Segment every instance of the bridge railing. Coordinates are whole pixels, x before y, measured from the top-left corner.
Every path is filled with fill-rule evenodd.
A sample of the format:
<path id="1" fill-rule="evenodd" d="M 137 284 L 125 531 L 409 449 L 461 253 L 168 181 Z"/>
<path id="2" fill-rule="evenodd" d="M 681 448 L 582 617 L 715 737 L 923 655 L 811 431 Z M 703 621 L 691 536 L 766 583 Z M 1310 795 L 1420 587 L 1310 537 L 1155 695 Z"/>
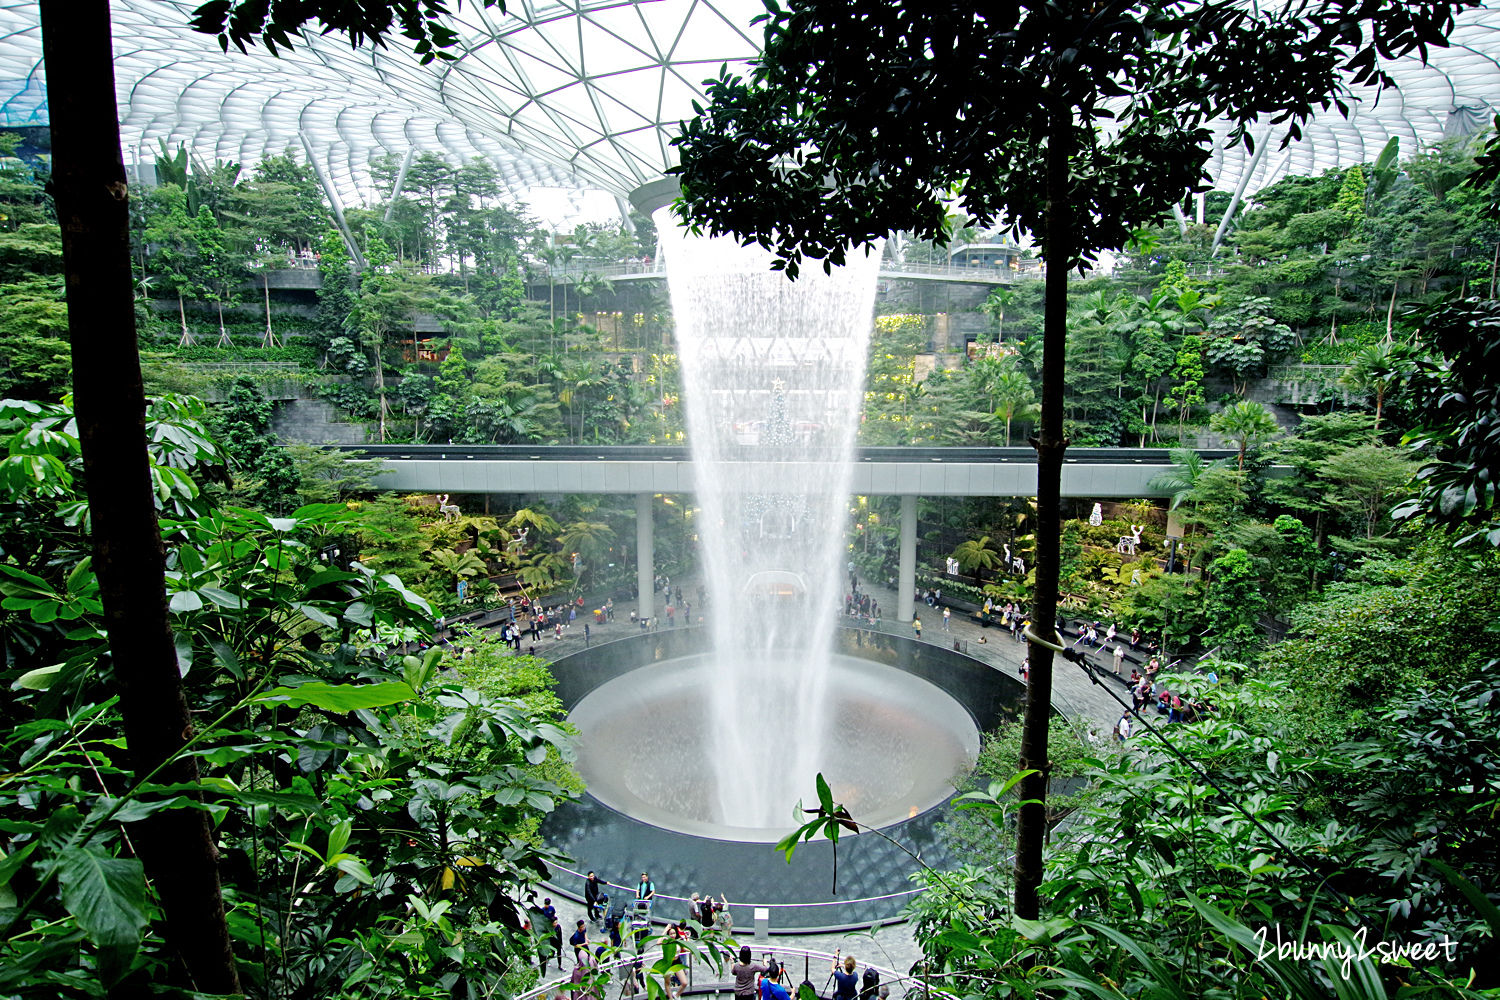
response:
<path id="1" fill-rule="evenodd" d="M 882 277 L 916 276 L 938 278 L 959 281 L 977 281 L 1007 283 L 1045 278 L 1045 269 L 1040 267 L 1024 269 L 897 261 L 882 261 L 879 272 Z M 550 276 L 553 281 L 574 282 L 587 278 L 609 279 L 638 276 L 665 276 L 667 272 L 663 257 L 657 259 L 593 265 L 570 265 L 551 269 Z M 536 274 L 546 278 L 548 273 L 544 268 Z"/>
<path id="2" fill-rule="evenodd" d="M 240 373 L 261 375 L 298 372 L 302 366 L 295 362 L 183 362 L 182 367 L 190 371 L 219 375 Z"/>
<path id="3" fill-rule="evenodd" d="M 774 958 L 792 980 L 782 983 L 795 996 L 797 981 L 812 982 L 820 997 L 825 995 L 835 953 L 813 949 L 758 943 L 751 944 L 754 960 L 762 962 Z M 659 947 L 637 953 L 622 950 L 597 964 L 598 971 L 621 983 L 619 998 L 646 996 L 645 988 L 640 977 L 664 954 Z M 734 977 L 729 970 L 735 959 L 725 954 L 721 969 L 700 959 L 690 958 L 678 952 L 687 980 L 686 993 L 701 994 L 732 991 Z M 889 986 L 893 997 L 929 995 L 938 1000 L 954 1000 L 951 994 L 930 988 L 908 972 L 861 961 L 859 968 L 874 968 L 880 975 L 881 984 Z M 515 1000 L 543 1000 L 554 993 L 567 994 L 573 990 L 571 976 L 559 976 L 518 995 Z"/>
<path id="4" fill-rule="evenodd" d="M 355 446 L 373 456 L 392 460 L 685 462 L 693 459 L 690 447 L 680 445 L 532 445 L 386 444 Z M 1034 464 L 1036 455 L 1032 448 L 975 447 L 911 447 L 866 447 L 858 449 L 853 459 L 857 462 L 975 463 L 980 464 L 1003 463 Z M 1172 465 L 1169 448 L 1072 448 L 1066 455 L 1067 464 Z M 810 460 L 804 450 L 793 448 L 780 451 L 763 446 L 744 446 L 732 457 L 750 462 L 793 462 Z M 1238 455 L 1233 449 L 1199 449 L 1199 453 L 1208 461 Z"/>
<path id="5" fill-rule="evenodd" d="M 983 281 L 1005 283 L 1045 278 L 1045 269 L 1040 267 L 1024 269 L 969 265 L 925 263 L 898 261 L 881 261 L 880 272 L 881 277 L 892 277 L 904 274 L 926 276 L 956 280 Z"/>

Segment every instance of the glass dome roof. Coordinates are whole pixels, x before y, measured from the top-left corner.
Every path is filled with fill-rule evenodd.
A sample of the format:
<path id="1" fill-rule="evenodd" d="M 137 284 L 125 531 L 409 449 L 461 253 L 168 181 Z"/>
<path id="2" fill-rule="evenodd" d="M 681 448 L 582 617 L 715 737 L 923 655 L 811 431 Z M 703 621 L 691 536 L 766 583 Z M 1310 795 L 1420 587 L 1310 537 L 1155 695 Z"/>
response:
<path id="1" fill-rule="evenodd" d="M 461 37 L 455 60 L 420 66 L 397 38 L 389 50 L 352 50 L 339 36 L 315 37 L 278 59 L 262 51 L 223 54 L 214 39 L 186 27 L 198 0 L 113 0 L 117 80 L 127 161 L 150 161 L 159 141 L 190 146 L 196 157 L 251 163 L 291 146 L 314 155 L 345 204 L 379 200 L 365 166 L 384 153 L 437 152 L 454 162 L 478 155 L 488 159 L 517 198 L 536 188 L 598 189 L 618 198 L 657 178 L 675 161 L 668 140 L 721 63 L 741 69 L 757 49 L 760 32 L 749 21 L 764 9 L 757 0 L 509 0 L 507 14 L 466 3 L 453 19 Z M 1265 152 L 1253 156 L 1240 147 L 1218 149 L 1209 166 L 1219 188 L 1252 192 L 1289 173 L 1308 173 L 1374 158 L 1392 135 L 1401 135 L 1403 152 L 1485 127 L 1500 107 L 1500 0 L 1463 13 L 1446 49 L 1432 50 L 1428 66 L 1410 58 L 1387 64 L 1401 90 L 1378 95 L 1356 92 L 1348 120 L 1332 110 L 1306 125 L 1303 139 L 1281 150 L 1282 132 L 1266 130 Z M 0 127 L 46 124 L 37 9 L 34 0 L 0 0 Z"/>

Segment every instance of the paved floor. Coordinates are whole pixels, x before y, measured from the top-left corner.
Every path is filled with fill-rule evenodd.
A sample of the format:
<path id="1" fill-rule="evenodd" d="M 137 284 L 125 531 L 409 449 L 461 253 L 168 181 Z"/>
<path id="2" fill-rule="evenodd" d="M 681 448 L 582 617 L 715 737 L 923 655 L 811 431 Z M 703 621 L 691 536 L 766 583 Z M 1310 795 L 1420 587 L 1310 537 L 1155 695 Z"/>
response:
<path id="1" fill-rule="evenodd" d="M 1027 647 L 1014 641 L 1006 630 L 996 626 L 984 628 L 967 613 L 954 611 L 946 633 L 942 626 L 941 609 L 918 605 L 923 627 L 922 641 L 949 647 L 957 639 L 968 655 L 1017 675 Z M 1053 705 L 1066 716 L 1107 735 L 1120 713 L 1120 705 L 1107 694 L 1102 685 L 1109 684 L 1116 694 L 1129 700 L 1125 683 L 1108 676 L 1096 685 L 1080 666 L 1056 659 L 1054 663 Z M 583 615 L 564 631 L 561 641 L 546 633 L 534 643 L 537 655 L 553 660 L 584 648 Z M 590 626 L 589 643 L 606 642 L 633 634 L 629 618 L 633 602 L 616 601 L 616 622 Z M 882 606 L 882 630 L 909 637 L 913 635 L 909 622 L 894 623 L 895 594 L 886 587 L 861 582 L 861 586 Z M 680 581 L 685 593 L 691 598 L 697 588 L 696 578 Z M 1107 672 L 1111 667 L 1104 656 L 1093 658 Z M 603 604 L 601 599 L 585 602 L 586 611 Z M 522 641 L 523 651 L 533 644 L 530 638 Z M 706 613 L 694 609 L 695 622 Z"/>
<path id="2" fill-rule="evenodd" d="M 750 928 L 736 928 L 759 954 L 767 947 L 829 953 L 836 949 L 889 970 L 904 974 L 922 957 L 909 924 L 899 923 L 851 934 L 775 935 L 759 943 L 749 936 Z M 919 606 L 924 642 L 949 647 L 956 640 L 967 654 L 1016 675 L 1027 648 L 1000 627 L 984 628 L 968 614 L 954 611 L 945 632 L 940 609 Z M 1055 660 L 1053 705 L 1065 715 L 1101 735 L 1107 734 L 1120 714 L 1119 703 L 1109 696 L 1102 685 L 1110 685 L 1116 694 L 1128 698 L 1124 682 L 1107 676 L 1096 684 L 1081 667 L 1059 659 Z M 535 642 L 537 654 L 549 659 L 560 658 L 585 647 L 581 616 L 558 640 L 548 635 Z M 632 603 L 616 601 L 616 622 L 590 626 L 589 643 L 605 642 L 632 634 L 634 627 L 628 622 Z M 884 630 L 911 637 L 910 623 L 891 623 L 897 596 L 886 587 L 862 584 L 882 607 Z M 585 916 L 582 905 L 564 898 L 554 898 L 564 928 L 570 935 L 577 919 Z M 827 963 L 809 961 L 814 972 L 811 978 L 820 988 L 827 977 Z M 657 912 L 673 915 L 672 907 L 685 912 L 686 903 L 662 899 Z M 697 580 L 683 580 L 680 585 L 689 596 L 696 592 Z M 805 962 L 796 958 L 791 966 L 799 982 Z M 904 994 L 902 982 L 892 984 L 893 997 Z M 1110 666 L 1101 655 L 1094 658 L 1106 672 Z M 591 940 L 602 940 L 598 929 L 591 929 Z M 585 602 L 589 610 L 603 601 Z M 524 640 L 523 651 L 532 643 Z M 571 972 L 571 959 L 564 966 Z"/>

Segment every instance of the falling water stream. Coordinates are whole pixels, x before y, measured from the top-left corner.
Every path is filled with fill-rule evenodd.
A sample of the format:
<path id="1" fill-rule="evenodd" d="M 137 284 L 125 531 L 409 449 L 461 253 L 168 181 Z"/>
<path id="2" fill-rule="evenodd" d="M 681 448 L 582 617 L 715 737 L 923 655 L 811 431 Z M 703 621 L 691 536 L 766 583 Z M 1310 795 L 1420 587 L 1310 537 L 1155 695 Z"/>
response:
<path id="1" fill-rule="evenodd" d="M 688 431 L 696 477 L 699 546 L 715 647 L 708 662 L 716 792 L 713 821 L 735 827 L 784 827 L 798 799 L 812 800 L 814 776 L 821 771 L 838 787 L 839 755 L 829 750 L 842 728 L 859 721 L 831 717 L 828 687 L 836 613 L 849 586 L 845 542 L 851 475 L 879 258 L 853 253 L 850 264 L 829 275 L 812 266 L 794 282 L 771 270 L 769 253 L 722 238 L 693 237 L 660 212 L 658 218 L 678 339 Z"/>

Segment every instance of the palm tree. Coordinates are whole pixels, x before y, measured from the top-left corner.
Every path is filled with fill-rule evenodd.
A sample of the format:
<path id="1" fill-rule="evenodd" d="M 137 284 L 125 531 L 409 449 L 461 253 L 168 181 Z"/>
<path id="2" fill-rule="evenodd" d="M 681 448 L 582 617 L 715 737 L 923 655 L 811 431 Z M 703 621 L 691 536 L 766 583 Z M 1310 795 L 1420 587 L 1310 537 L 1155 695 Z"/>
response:
<path id="1" fill-rule="evenodd" d="M 461 553 L 452 549 L 434 550 L 429 556 L 436 570 L 449 579 L 450 584 L 455 584 L 460 580 L 474 577 L 487 572 L 488 568 L 485 562 L 473 550 L 466 550 Z"/>
<path id="2" fill-rule="evenodd" d="M 1003 343 L 1004 324 L 1004 317 L 1007 306 L 1014 301 L 1017 293 L 1014 289 L 1006 288 L 998 288 L 991 292 L 985 301 L 980 305 L 980 311 L 991 318 L 994 322 L 997 332 L 996 343 Z"/>
<path id="3" fill-rule="evenodd" d="M 952 553 L 952 557 L 957 560 L 962 570 L 974 572 L 976 586 L 982 585 L 981 574 L 983 570 L 991 570 L 1000 565 L 1001 555 L 992 547 L 990 536 L 983 536 L 977 539 L 970 539 L 958 545 Z"/>
<path id="4" fill-rule="evenodd" d="M 1174 448 L 1169 451 L 1173 466 L 1152 478 L 1148 483 L 1149 489 L 1165 491 L 1171 496 L 1170 509 L 1175 510 L 1190 497 L 1200 478 L 1212 465 L 1206 461 L 1198 451 L 1188 448 Z"/>
<path id="5" fill-rule="evenodd" d="M 523 529 L 535 529 L 538 536 L 554 537 L 560 533 L 562 529 L 555 520 L 545 513 L 533 511 L 527 508 L 521 508 L 515 512 L 509 520 L 504 524 L 504 528 L 511 531 Z"/>
<path id="6" fill-rule="evenodd" d="M 1374 430 L 1377 436 L 1384 403 L 1389 393 L 1416 369 L 1416 360 L 1410 347 L 1403 345 L 1381 344 L 1368 346 L 1358 351 L 1351 360 L 1351 365 L 1340 378 L 1341 384 L 1354 391 L 1372 396 L 1375 409 Z"/>
<path id="7" fill-rule="evenodd" d="M 549 235 L 547 246 L 536 248 L 536 255 L 546 264 L 549 296 L 549 328 L 555 325 L 556 317 L 555 290 L 555 274 L 554 269 L 560 258 L 559 252 L 555 245 L 555 236 Z"/>
<path id="8" fill-rule="evenodd" d="M 557 539 L 563 554 L 575 553 L 583 567 L 595 567 L 603 563 L 611 542 L 615 540 L 615 532 L 606 523 L 579 521 L 568 525 Z"/>
<path id="9" fill-rule="evenodd" d="M 990 392 L 994 407 L 993 413 L 1005 422 L 1005 446 L 1010 448 L 1012 420 L 1016 418 L 1029 419 L 1036 410 L 1036 395 L 1030 380 L 1019 371 L 1011 370 L 997 375 L 990 384 Z"/>
<path id="10" fill-rule="evenodd" d="M 1225 408 L 1211 418 L 1210 429 L 1234 441 L 1238 450 L 1238 468 L 1242 471 L 1245 454 L 1248 449 L 1276 435 L 1280 429 L 1274 417 L 1264 405 L 1251 401 L 1239 401 Z"/>
<path id="11" fill-rule="evenodd" d="M 561 554 L 543 549 L 537 549 L 517 569 L 517 576 L 525 586 L 533 588 L 549 588 L 555 585 L 568 569 L 568 563 Z"/>
<path id="12" fill-rule="evenodd" d="M 1202 330 L 1206 321 L 1205 312 L 1217 304 L 1217 296 L 1204 297 L 1194 290 L 1180 291 L 1174 288 L 1159 287 L 1148 295 L 1135 297 L 1127 306 L 1128 319 L 1122 327 L 1131 340 L 1131 356 L 1127 365 L 1140 381 L 1142 416 L 1141 447 L 1148 432 L 1154 440 L 1163 387 L 1161 378 L 1168 373 L 1183 338 Z"/>

